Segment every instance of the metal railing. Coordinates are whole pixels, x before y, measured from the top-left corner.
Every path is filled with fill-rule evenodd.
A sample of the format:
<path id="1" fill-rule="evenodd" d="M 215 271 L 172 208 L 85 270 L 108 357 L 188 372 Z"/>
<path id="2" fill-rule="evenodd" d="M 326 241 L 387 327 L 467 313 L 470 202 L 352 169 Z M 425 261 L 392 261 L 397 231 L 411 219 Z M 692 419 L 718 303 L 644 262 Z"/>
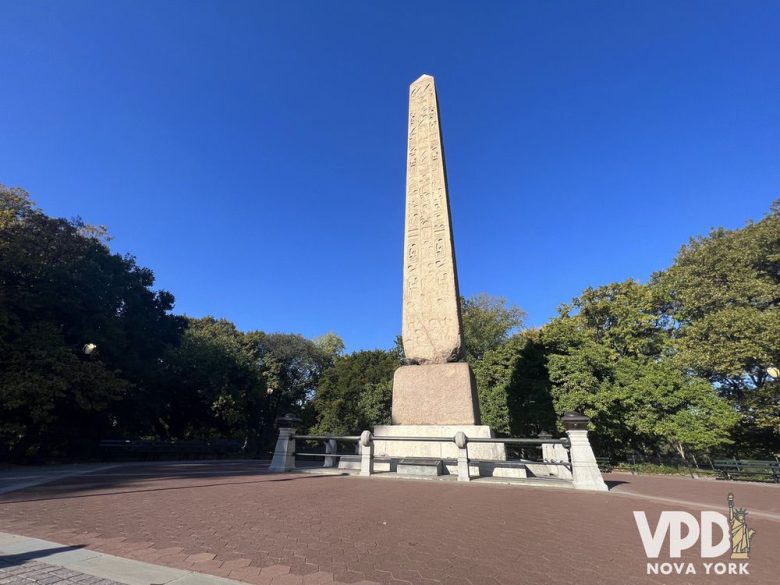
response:
<path id="1" fill-rule="evenodd" d="M 280 434 L 269 471 L 288 471 L 296 469 L 296 456 L 325 457 L 324 467 L 335 467 L 337 461 L 344 462 L 344 458 L 350 456 L 351 464 L 364 476 L 374 474 L 374 459 L 384 462 L 397 460 L 400 467 L 401 460 L 415 458 L 389 452 L 375 458 L 374 449 L 377 442 L 405 442 L 455 444 L 448 451 L 421 458 L 445 461 L 450 473 L 457 471 L 457 480 L 470 482 L 472 466 L 478 466 L 481 474 L 484 465 L 490 465 L 495 472 L 500 468 L 525 465 L 528 470 L 532 465 L 559 466 L 550 475 L 571 481 L 574 488 L 602 491 L 607 490 L 587 436 L 588 417 L 575 412 L 566 412 L 561 419 L 566 430 L 566 437 L 554 438 L 545 432 L 534 438 L 468 437 L 462 430 L 451 436 L 373 436 L 370 431 L 363 431 L 360 436 L 350 435 L 312 435 L 296 434 L 295 426 L 302 421 L 290 414 L 277 419 Z M 470 457 L 469 443 L 480 444 L 533 446 L 542 448 L 542 462 L 528 459 L 508 460 L 486 451 L 487 458 Z M 296 441 L 324 441 L 325 453 L 296 452 Z M 337 442 L 358 444 L 357 454 L 338 453 Z M 474 455 L 481 455 L 478 450 Z"/>
<path id="2" fill-rule="evenodd" d="M 545 445 L 561 445 L 566 449 L 570 449 L 570 440 L 566 437 L 556 439 L 546 436 L 534 438 L 468 437 L 464 435 L 466 452 L 465 457 L 469 464 L 490 462 L 498 464 L 507 464 L 518 463 L 542 465 L 559 465 L 570 469 L 571 465 L 569 461 L 552 460 L 543 458 L 539 461 L 524 458 L 503 460 L 488 460 L 469 457 L 467 449 L 468 443 L 534 446 L 541 448 Z M 325 458 L 324 467 L 336 467 L 335 458 L 351 457 L 356 459 L 361 457 L 360 453 L 340 453 L 333 448 L 335 442 L 354 443 L 360 443 L 362 436 L 336 435 L 311 435 L 291 434 L 290 439 L 312 442 L 321 441 L 326 444 L 326 452 L 309 452 L 295 451 L 294 456 Z M 369 438 L 369 446 L 378 441 L 453 443 L 458 446 L 458 435 L 448 436 L 376 436 L 367 431 Z M 373 460 L 387 461 L 395 458 L 388 456 L 376 457 L 372 451 L 369 457 Z M 430 457 L 403 456 L 394 459 L 419 460 L 430 459 Z M 448 463 L 454 464 L 458 462 L 458 457 L 437 457 Z M 327 448 L 329 443 L 333 446 L 329 452 Z"/>

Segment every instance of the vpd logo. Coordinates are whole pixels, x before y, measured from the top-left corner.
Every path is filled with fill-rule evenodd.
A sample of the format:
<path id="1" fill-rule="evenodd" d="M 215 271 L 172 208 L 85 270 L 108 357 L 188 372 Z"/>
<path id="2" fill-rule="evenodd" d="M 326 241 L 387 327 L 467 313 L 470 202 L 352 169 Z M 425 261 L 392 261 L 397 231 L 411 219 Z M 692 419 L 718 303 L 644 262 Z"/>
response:
<path id="1" fill-rule="evenodd" d="M 730 559 L 740 561 L 749 559 L 751 544 L 755 531 L 748 528 L 746 520 L 747 513 L 744 508 L 734 508 L 734 494 L 728 494 L 728 516 L 716 511 L 702 511 L 698 519 L 691 513 L 680 511 L 662 511 L 655 529 L 651 530 L 646 514 L 641 511 L 633 511 L 639 533 L 648 559 L 658 559 L 664 551 L 664 545 L 668 540 L 668 558 L 679 559 L 683 551 L 699 545 L 699 556 L 703 559 L 715 559 L 730 552 Z M 749 562 L 702 562 L 698 565 L 690 562 L 656 562 L 647 562 L 647 574 L 696 574 L 700 572 L 709 575 L 748 575 Z"/>

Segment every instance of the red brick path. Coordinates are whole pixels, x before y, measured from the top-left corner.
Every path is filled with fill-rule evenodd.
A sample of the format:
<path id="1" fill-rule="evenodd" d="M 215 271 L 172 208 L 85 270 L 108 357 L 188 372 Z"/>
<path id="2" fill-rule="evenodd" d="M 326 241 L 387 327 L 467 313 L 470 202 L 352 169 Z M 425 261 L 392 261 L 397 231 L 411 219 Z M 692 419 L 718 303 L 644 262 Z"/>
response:
<path id="1" fill-rule="evenodd" d="M 777 584 L 780 541 L 780 486 L 611 474 L 606 480 L 617 482 L 614 493 L 590 493 L 559 489 L 293 474 L 266 474 L 257 464 L 223 463 L 196 465 L 167 464 L 129 465 L 0 496 L 0 530 L 88 548 L 120 556 L 262 584 L 354 583 L 358 582 L 465 585 L 564 584 L 621 585 L 653 583 Z M 642 495 L 703 504 L 725 513 L 727 492 L 734 492 L 738 505 L 763 514 L 748 517 L 756 532 L 748 577 L 663 577 L 646 575 L 646 560 L 631 511 L 644 509 L 653 524 L 662 510 L 686 510 L 696 514 L 701 507 L 644 499 Z M 686 551 L 682 560 L 701 564 L 696 551 Z"/>

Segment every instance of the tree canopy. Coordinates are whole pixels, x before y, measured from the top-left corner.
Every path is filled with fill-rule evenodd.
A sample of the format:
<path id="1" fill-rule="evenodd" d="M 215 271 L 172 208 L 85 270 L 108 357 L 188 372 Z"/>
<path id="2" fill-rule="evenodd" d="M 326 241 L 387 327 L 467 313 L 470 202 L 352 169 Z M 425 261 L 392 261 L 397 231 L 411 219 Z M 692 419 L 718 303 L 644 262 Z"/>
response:
<path id="1" fill-rule="evenodd" d="M 509 304 L 506 298 L 492 296 L 485 293 L 480 293 L 468 298 L 461 298 L 461 308 L 463 323 L 466 361 L 472 363 L 482 359 L 487 351 L 496 349 L 508 340 L 512 333 L 517 331 L 522 325 L 527 314 L 517 306 Z"/>
<path id="2" fill-rule="evenodd" d="M 154 288 L 153 271 L 138 265 L 133 257 L 110 253 L 107 230 L 76 220 L 53 219 L 38 209 L 22 189 L 0 188 L 0 458 L 27 459 L 88 456 L 96 454 L 99 438 L 203 439 L 220 437 L 240 440 L 248 454 L 269 447 L 276 415 L 286 411 L 304 412 L 316 392 L 320 376 L 343 351 L 343 342 L 335 334 L 327 334 L 316 342 L 291 334 L 239 331 L 229 320 L 211 318 L 193 319 L 173 314 L 174 295 Z"/>
<path id="3" fill-rule="evenodd" d="M 130 256 L 111 253 L 107 229 L 80 221 L 51 218 L 36 207 L 24 190 L 0 187 L 0 458 L 24 459 L 93 456 L 99 439 L 111 437 L 177 439 L 228 438 L 240 441 L 247 455 L 263 452 L 273 444 L 275 418 L 290 411 L 303 417 L 305 427 L 319 433 L 353 434 L 390 421 L 393 372 L 402 363 L 403 349 L 397 338 L 392 349 L 346 353 L 344 341 L 332 331 L 312 340 L 293 333 L 242 331 L 227 319 L 176 316 L 173 294 L 155 288 L 154 274 Z M 588 288 L 558 310 L 558 314 L 540 329 L 522 329 L 526 313 L 503 298 L 482 294 L 461 300 L 466 358 L 475 372 L 483 421 L 500 434 L 525 437 L 556 430 L 561 413 L 576 409 L 591 417 L 596 450 L 614 453 L 725 453 L 762 456 L 780 452 L 780 206 L 778 200 L 763 219 L 732 230 L 718 228 L 683 245 L 671 266 L 643 283 L 629 280 Z"/>
<path id="4" fill-rule="evenodd" d="M 394 371 L 400 364 L 400 354 L 396 351 L 374 350 L 355 352 L 349 355 L 337 358 L 333 366 L 324 373 L 313 405 L 317 416 L 315 431 L 342 434 L 354 434 L 370 428 L 377 424 L 389 424 L 392 393 L 392 379 Z"/>
<path id="5" fill-rule="evenodd" d="M 117 425 L 132 424 L 128 415 L 135 397 L 152 391 L 162 374 L 161 358 L 169 345 L 176 342 L 184 326 L 183 320 L 170 314 L 174 299 L 168 292 L 151 290 L 155 279 L 150 271 L 137 265 L 133 257 L 112 254 L 99 236 L 103 230 L 87 228 L 82 222 L 50 218 L 35 207 L 26 193 L 18 189 L 0 188 L 0 377 L 0 436 L 8 451 L 18 457 L 53 451 L 71 452 Z M 90 343 L 97 348 L 88 355 L 82 349 Z"/>

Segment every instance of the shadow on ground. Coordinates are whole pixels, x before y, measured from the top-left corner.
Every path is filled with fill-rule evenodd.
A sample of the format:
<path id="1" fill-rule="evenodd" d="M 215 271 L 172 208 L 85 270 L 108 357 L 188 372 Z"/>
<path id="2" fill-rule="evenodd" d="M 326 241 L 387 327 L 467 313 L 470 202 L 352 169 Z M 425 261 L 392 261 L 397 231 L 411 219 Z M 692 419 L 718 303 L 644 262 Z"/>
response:
<path id="1" fill-rule="evenodd" d="M 329 477 L 325 475 L 288 475 L 278 476 L 267 471 L 267 465 L 249 464 L 242 462 L 178 463 L 145 464 L 142 468 L 135 464 L 122 465 L 112 469 L 63 478 L 53 478 L 52 483 L 46 483 L 0 495 L 0 506 L 22 503 L 119 495 L 146 492 L 159 492 L 175 490 L 188 490 L 229 485 L 256 484 L 268 482 L 284 482 Z M 208 482 L 192 484 L 192 480 L 209 478 Z M 160 486 L 160 481 L 180 484 Z M 255 476 L 250 479 L 234 481 L 240 477 Z"/>
<path id="2" fill-rule="evenodd" d="M 87 545 L 73 545 L 71 546 L 63 546 L 37 550 L 23 553 L 8 555 L 0 555 L 0 567 L 6 566 L 16 566 L 32 560 L 48 557 L 55 554 L 77 550 L 84 549 Z"/>

